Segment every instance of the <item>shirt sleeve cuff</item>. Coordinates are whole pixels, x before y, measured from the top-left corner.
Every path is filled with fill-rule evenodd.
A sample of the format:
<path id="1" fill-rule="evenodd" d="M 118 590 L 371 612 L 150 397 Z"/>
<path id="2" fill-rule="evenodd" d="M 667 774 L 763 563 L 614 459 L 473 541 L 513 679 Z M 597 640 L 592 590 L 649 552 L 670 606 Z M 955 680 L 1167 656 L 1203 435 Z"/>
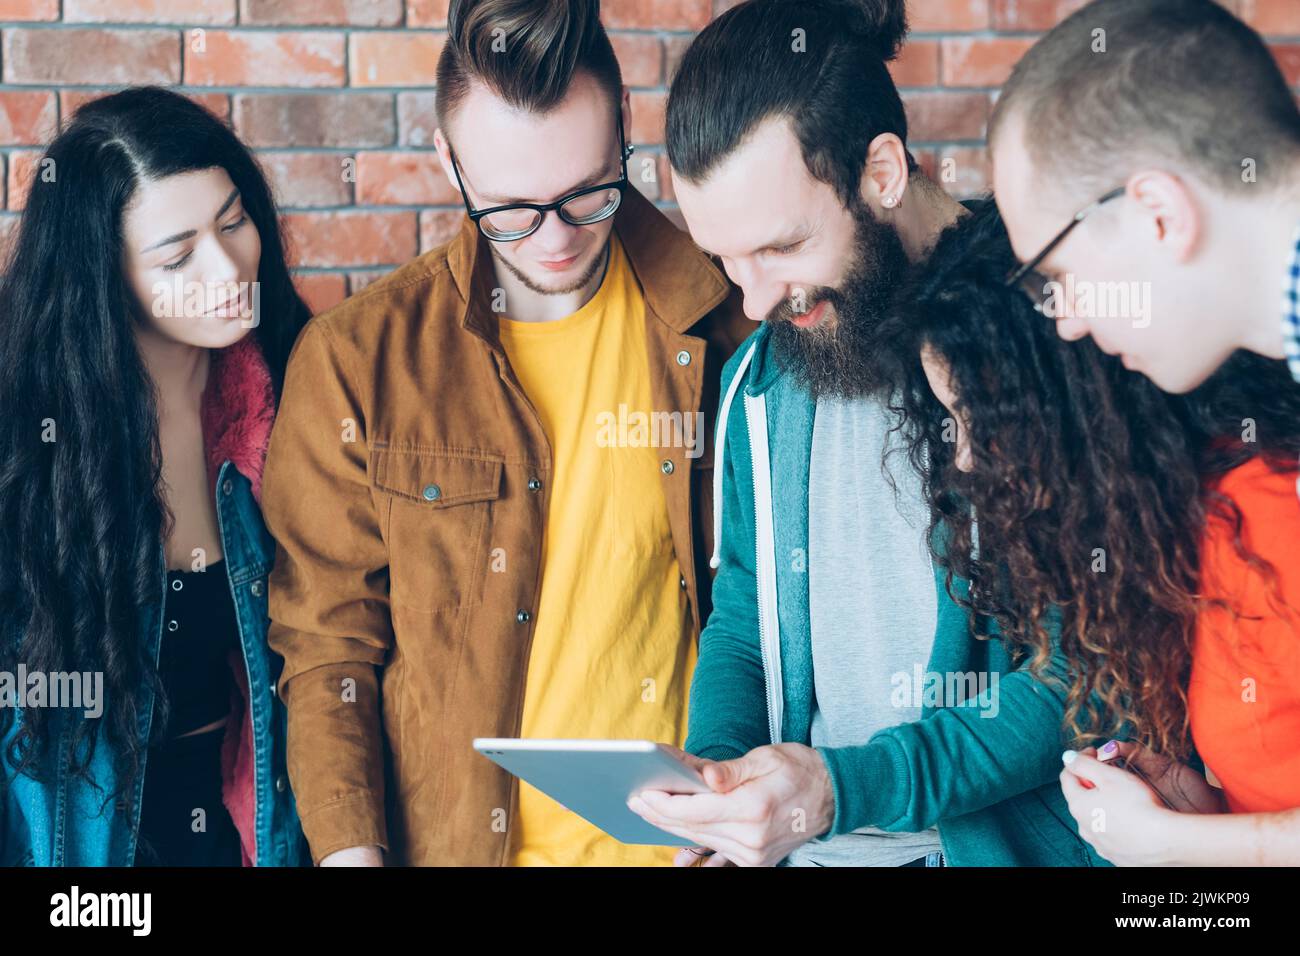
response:
<path id="1" fill-rule="evenodd" d="M 867 826 L 879 826 L 887 822 L 887 809 L 893 801 L 893 790 L 899 777 L 887 746 L 879 741 L 863 745 L 848 747 L 815 747 L 822 757 L 831 780 L 835 806 L 832 822 L 829 830 L 815 838 L 819 843 Z"/>
<path id="2" fill-rule="evenodd" d="M 313 863 L 319 865 L 320 861 L 334 852 L 352 847 L 377 846 L 387 852 L 388 846 L 385 822 L 382 811 L 376 816 L 371 795 L 365 794 L 335 800 L 301 816 L 302 827 L 312 852 Z"/>

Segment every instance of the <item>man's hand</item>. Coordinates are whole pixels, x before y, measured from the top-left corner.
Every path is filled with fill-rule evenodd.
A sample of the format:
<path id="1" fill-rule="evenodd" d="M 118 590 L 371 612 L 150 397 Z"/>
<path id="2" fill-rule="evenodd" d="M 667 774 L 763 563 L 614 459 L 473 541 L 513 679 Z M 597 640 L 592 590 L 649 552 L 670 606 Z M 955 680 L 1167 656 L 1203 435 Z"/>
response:
<path id="1" fill-rule="evenodd" d="M 683 847 L 678 851 L 674 859 L 674 866 L 702 868 L 709 867 L 733 867 L 737 865 L 723 855 L 705 847 Z M 680 760 L 703 775 L 705 768 L 716 763 L 686 752 L 678 748 L 665 745 Z"/>
<path id="2" fill-rule="evenodd" d="M 773 866 L 800 845 L 828 831 L 834 818 L 834 798 L 830 776 L 817 750 L 798 744 L 785 743 L 760 747 L 735 760 L 715 762 L 692 757 L 687 761 L 701 772 L 712 793 L 685 795 L 646 790 L 630 799 L 627 806 L 655 826 L 714 851 L 723 858 L 707 865 Z M 677 865 L 684 865 L 687 851 L 678 854 Z"/>
<path id="3" fill-rule="evenodd" d="M 380 867 L 384 866 L 382 851 L 379 846 L 359 846 L 336 851 L 322 858 L 319 867 L 341 867 L 345 866 L 364 867 Z"/>

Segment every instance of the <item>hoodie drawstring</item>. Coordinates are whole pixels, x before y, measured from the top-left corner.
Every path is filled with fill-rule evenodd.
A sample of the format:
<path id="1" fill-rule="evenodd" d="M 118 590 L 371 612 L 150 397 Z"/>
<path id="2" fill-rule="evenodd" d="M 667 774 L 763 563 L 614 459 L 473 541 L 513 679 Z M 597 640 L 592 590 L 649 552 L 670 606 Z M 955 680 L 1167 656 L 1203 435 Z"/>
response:
<path id="1" fill-rule="evenodd" d="M 720 556 L 722 532 L 723 492 L 723 477 L 725 465 L 725 454 L 726 434 L 730 407 L 737 391 L 743 381 L 757 345 L 756 341 L 750 347 L 742 359 L 728 388 L 720 409 L 717 431 L 715 439 L 715 453 L 713 483 L 713 553 L 710 559 L 710 568 L 716 570 L 720 565 Z"/>

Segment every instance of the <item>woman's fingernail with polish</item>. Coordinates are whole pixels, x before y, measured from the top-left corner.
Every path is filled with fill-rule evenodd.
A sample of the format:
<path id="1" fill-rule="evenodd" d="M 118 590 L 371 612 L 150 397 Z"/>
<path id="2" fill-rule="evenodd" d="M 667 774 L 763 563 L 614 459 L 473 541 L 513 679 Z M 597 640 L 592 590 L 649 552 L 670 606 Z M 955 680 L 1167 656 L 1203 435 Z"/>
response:
<path id="1" fill-rule="evenodd" d="M 1062 760 L 1065 765 L 1068 765 L 1074 762 L 1078 755 L 1076 751 L 1072 750 L 1066 750 L 1062 755 Z"/>

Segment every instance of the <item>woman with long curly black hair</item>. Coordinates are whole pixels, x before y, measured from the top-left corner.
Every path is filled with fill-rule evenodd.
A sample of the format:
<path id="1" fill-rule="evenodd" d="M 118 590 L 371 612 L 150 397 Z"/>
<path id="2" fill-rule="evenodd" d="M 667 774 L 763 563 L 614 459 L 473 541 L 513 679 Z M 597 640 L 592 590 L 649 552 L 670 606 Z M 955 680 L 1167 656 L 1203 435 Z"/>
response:
<path id="1" fill-rule="evenodd" d="M 1091 825 L 1099 790 L 1062 773 L 1070 801 L 1084 837 L 1112 862 L 1172 862 L 1200 840 L 1183 836 L 1179 826 L 1207 818 L 1171 813 L 1147 784 L 1103 762 L 1118 755 L 1145 772 L 1178 809 L 1222 810 L 1221 793 L 1180 761 L 1192 755 L 1193 735 L 1218 733 L 1189 713 L 1188 688 L 1204 681 L 1205 662 L 1241 637 L 1241 627 L 1278 626 L 1296 636 L 1283 590 L 1261 615 L 1264 604 L 1253 591 L 1249 609 L 1240 605 L 1243 589 L 1203 575 L 1204 555 L 1234 566 L 1238 584 L 1295 579 L 1295 554 L 1241 531 L 1252 522 L 1241 480 L 1281 483 L 1294 497 L 1295 463 L 1300 447 L 1300 398 L 1282 364 L 1242 355 L 1192 396 L 1169 396 L 1088 341 L 1065 343 L 1019 289 L 1003 281 L 1016 260 L 992 204 L 944 234 L 894 317 L 897 375 L 906 382 L 900 411 L 912 462 L 923 473 L 935 523 L 949 530 L 948 573 L 971 580 L 971 607 L 998 619 L 1003 636 L 1041 665 L 1059 648 L 1071 667 L 1066 721 L 1081 741 L 1106 732 L 1132 739 L 1066 757 L 1073 764 L 1099 767 L 1130 802 L 1110 809 L 1108 827 L 1099 832 Z M 1283 692 L 1292 704 L 1266 738 L 1276 760 L 1282 733 L 1293 732 L 1285 753 L 1293 779 L 1272 782 L 1300 802 L 1299 681 L 1283 689 L 1272 666 L 1270 692 Z M 1222 712 L 1222 684 L 1205 695 L 1205 714 Z M 1247 793 L 1251 784 L 1240 775 L 1222 781 L 1231 807 L 1234 788 Z"/>
<path id="2" fill-rule="evenodd" d="M 273 691 L 277 668 L 266 644 L 266 576 L 274 553 L 257 506 L 262 462 L 287 357 L 309 313 L 291 283 L 271 192 L 253 157 L 226 125 L 186 97 L 157 88 L 136 88 L 84 105 L 41 157 L 0 288 L 4 327 L 0 342 L 0 669 L 0 705 L 0 865 L 297 864 L 302 840 L 283 768 L 284 712 Z"/>

